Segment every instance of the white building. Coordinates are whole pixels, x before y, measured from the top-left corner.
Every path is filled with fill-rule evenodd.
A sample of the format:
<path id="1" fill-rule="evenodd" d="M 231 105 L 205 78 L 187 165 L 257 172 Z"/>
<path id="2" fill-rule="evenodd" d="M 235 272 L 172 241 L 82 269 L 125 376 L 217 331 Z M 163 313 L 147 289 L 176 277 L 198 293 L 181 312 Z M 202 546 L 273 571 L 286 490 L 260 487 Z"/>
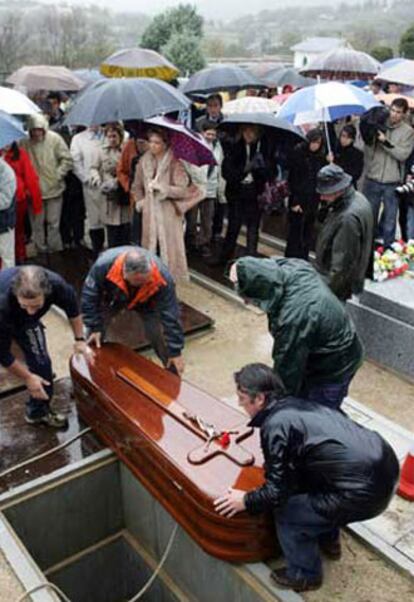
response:
<path id="1" fill-rule="evenodd" d="M 308 38 L 290 48 L 294 53 L 294 67 L 299 69 L 305 67 L 314 59 L 321 54 L 323 54 L 340 47 L 350 46 L 349 45 L 346 40 L 338 38 L 328 37 L 316 37 L 312 38 Z"/>

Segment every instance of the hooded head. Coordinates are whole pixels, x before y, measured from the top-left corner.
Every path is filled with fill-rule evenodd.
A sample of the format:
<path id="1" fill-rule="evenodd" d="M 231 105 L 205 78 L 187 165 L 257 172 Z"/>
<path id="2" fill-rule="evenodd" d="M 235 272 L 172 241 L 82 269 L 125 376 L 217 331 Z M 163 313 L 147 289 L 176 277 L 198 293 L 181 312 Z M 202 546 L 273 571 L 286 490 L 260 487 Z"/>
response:
<path id="1" fill-rule="evenodd" d="M 29 116 L 27 124 L 30 135 L 31 140 L 34 142 L 40 142 L 43 140 L 48 129 L 48 121 L 45 115 L 39 113 Z"/>
<path id="2" fill-rule="evenodd" d="M 254 304 L 267 313 L 276 310 L 283 295 L 284 291 L 284 273 L 282 267 L 286 260 L 262 259 L 250 257 L 246 257 L 238 260 L 236 264 L 237 280 L 237 288 L 239 295 Z"/>

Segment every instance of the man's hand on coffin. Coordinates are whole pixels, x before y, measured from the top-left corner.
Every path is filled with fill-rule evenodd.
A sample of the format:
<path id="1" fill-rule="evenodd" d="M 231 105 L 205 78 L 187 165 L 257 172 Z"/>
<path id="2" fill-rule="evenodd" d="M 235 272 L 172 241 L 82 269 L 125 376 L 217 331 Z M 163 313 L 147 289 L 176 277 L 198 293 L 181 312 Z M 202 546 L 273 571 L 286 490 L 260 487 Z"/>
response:
<path id="1" fill-rule="evenodd" d="M 214 500 L 215 510 L 221 515 L 230 518 L 240 512 L 245 511 L 245 504 L 244 500 L 245 492 L 237 489 L 229 488 L 227 493 L 221 497 Z"/>
<path id="2" fill-rule="evenodd" d="M 171 368 L 169 367 L 174 367 L 178 375 L 181 376 L 183 373 L 185 368 L 185 364 L 183 356 L 178 356 L 170 358 L 169 359 L 167 363 L 167 369 Z"/>
<path id="3" fill-rule="evenodd" d="M 74 354 L 77 355 L 82 355 L 87 359 L 92 359 L 96 355 L 95 354 L 92 348 L 84 341 L 75 341 L 74 344 Z"/>
<path id="4" fill-rule="evenodd" d="M 44 385 L 50 385 L 49 382 L 38 375 L 30 373 L 25 382 L 27 388 L 31 396 L 36 399 L 49 400 L 49 397 L 44 388 Z"/>
<path id="5" fill-rule="evenodd" d="M 102 347 L 101 346 L 102 340 L 102 333 L 100 332 L 92 332 L 89 336 L 86 342 L 87 345 L 94 345 L 98 348 Z"/>

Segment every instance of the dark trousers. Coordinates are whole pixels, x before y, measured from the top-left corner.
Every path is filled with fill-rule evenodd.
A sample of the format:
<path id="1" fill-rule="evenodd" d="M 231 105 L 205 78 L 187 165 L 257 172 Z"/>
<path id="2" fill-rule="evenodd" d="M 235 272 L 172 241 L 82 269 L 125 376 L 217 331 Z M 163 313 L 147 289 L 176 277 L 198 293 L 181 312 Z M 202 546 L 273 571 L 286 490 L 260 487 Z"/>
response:
<path id="1" fill-rule="evenodd" d="M 299 258 L 301 259 L 308 260 L 310 250 L 311 250 L 314 241 L 315 213 L 296 213 L 290 210 L 289 215 L 289 228 L 285 253 L 285 257 Z"/>
<path id="2" fill-rule="evenodd" d="M 13 338 L 22 350 L 24 355 L 25 360 L 30 372 L 43 378 L 49 382 L 50 386 L 43 386 L 49 398 L 49 401 L 41 400 L 30 397 L 26 404 L 26 412 L 28 417 L 33 419 L 41 417 L 48 413 L 49 407 L 49 402 L 53 394 L 53 377 L 51 361 L 47 348 L 44 325 L 39 320 L 25 325 L 13 332 Z"/>
<path id="3" fill-rule="evenodd" d="M 124 224 L 118 225 L 106 225 L 107 237 L 107 242 L 108 248 L 116 247 L 119 246 L 128 245 L 130 241 L 130 222 Z"/>
<path id="4" fill-rule="evenodd" d="M 310 401 L 322 404 L 334 409 L 338 409 L 342 403 L 344 398 L 347 396 L 351 380 L 353 379 L 354 373 L 345 376 L 337 383 L 305 384 L 301 393 L 301 397 Z"/>
<path id="5" fill-rule="evenodd" d="M 226 236 L 224 242 L 222 254 L 225 259 L 229 259 L 234 253 L 241 227 L 245 223 L 247 231 L 247 254 L 255 256 L 257 252 L 261 214 L 257 201 L 257 194 L 255 185 L 243 185 L 238 197 L 228 198 L 228 226 Z"/>
<path id="6" fill-rule="evenodd" d="M 142 213 L 138 212 L 134 209 L 132 214 L 132 218 L 130 228 L 130 240 L 131 244 L 134 244 L 140 246 L 141 242 L 142 234 Z"/>
<path id="7" fill-rule="evenodd" d="M 63 199 L 62 212 L 60 222 L 60 232 L 63 244 L 67 245 L 73 243 L 78 245 L 84 236 L 85 205 L 84 202 L 82 185 L 78 178 L 70 171 L 66 178 L 66 188 L 63 194 Z"/>
<path id="8" fill-rule="evenodd" d="M 401 237 L 406 243 L 409 239 L 408 231 L 407 230 L 408 214 L 409 204 L 407 198 L 403 196 L 398 196 L 399 211 L 399 215 L 398 219 L 400 227 L 401 233 Z"/>
<path id="9" fill-rule="evenodd" d="M 227 205 L 226 203 L 220 203 L 216 198 L 214 201 L 214 211 L 212 227 L 212 235 L 213 237 L 222 235 L 224 217 Z"/>
<path id="10" fill-rule="evenodd" d="M 310 496 L 305 494 L 291 496 L 284 507 L 274 513 L 277 534 L 286 562 L 288 576 L 293 579 L 316 578 L 322 575 L 322 566 L 319 547 L 319 542 L 323 540 L 333 542 L 339 538 L 339 529 L 336 524 L 320 515 L 313 509 Z"/>
<path id="11" fill-rule="evenodd" d="M 206 198 L 186 213 L 187 230 L 186 231 L 186 238 L 190 246 L 202 246 L 211 244 L 214 209 L 215 198 Z M 200 229 L 197 236 L 198 217 L 200 217 Z"/>

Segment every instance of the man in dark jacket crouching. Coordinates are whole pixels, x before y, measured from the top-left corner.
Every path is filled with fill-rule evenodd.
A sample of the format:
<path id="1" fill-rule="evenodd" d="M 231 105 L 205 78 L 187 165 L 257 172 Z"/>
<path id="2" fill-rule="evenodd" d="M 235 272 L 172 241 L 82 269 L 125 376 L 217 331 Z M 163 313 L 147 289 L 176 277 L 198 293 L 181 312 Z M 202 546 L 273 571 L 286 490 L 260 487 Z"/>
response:
<path id="1" fill-rule="evenodd" d="M 280 586 L 302 591 L 320 588 L 322 581 L 321 550 L 332 559 L 340 559 L 339 528 L 353 522 L 371 519 L 385 510 L 395 490 L 399 474 L 399 464 L 392 448 L 379 434 L 357 424 L 343 413 L 320 404 L 284 396 L 281 380 L 270 368 L 262 364 L 249 364 L 235 374 L 239 403 L 251 418 L 250 426 L 260 427 L 261 443 L 265 461 L 265 485 L 249 492 L 232 489 L 215 501 L 216 511 L 229 518 L 246 509 L 250 514 L 273 511 L 279 540 L 286 562 L 286 568 L 274 570 L 270 576 Z"/>

